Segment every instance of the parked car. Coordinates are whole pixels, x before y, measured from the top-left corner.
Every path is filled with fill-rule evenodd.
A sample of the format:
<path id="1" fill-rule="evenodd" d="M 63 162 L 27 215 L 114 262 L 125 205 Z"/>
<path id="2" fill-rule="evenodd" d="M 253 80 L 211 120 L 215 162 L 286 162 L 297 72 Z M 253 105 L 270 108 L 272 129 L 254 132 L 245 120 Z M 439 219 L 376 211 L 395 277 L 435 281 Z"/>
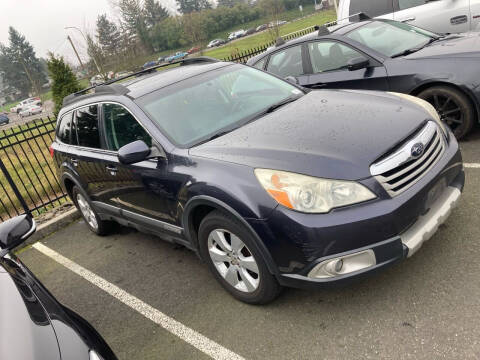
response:
<path id="1" fill-rule="evenodd" d="M 11 251 L 35 232 L 35 221 L 27 215 L 23 215 L 0 223 L 0 319 L 0 332 L 2 336 L 2 345 L 0 349 L 0 358 L 5 360 L 12 359 L 65 359 L 104 360 L 117 359 L 106 342 L 87 321 L 71 310 L 60 304 L 20 260 Z"/>
<path id="2" fill-rule="evenodd" d="M 117 79 L 127 76 L 131 75 L 134 72 L 128 71 L 121 71 L 123 72 L 119 72 L 115 74 L 115 79 Z"/>
<path id="3" fill-rule="evenodd" d="M 229 34 L 228 39 L 228 40 L 232 40 L 243 37 L 245 34 L 245 30 L 241 29 L 242 30 L 238 30 Z"/>
<path id="4" fill-rule="evenodd" d="M 165 58 L 164 56 L 160 56 L 157 60 L 157 64 L 161 64 L 161 63 L 165 62 Z"/>
<path id="5" fill-rule="evenodd" d="M 9 124 L 9 120 L 10 121 L 7 113 L 0 113 L 0 125 L 4 125 Z"/>
<path id="6" fill-rule="evenodd" d="M 225 44 L 225 40 L 221 39 L 215 39 L 211 41 L 210 41 L 208 45 L 207 44 L 207 48 L 211 48 L 219 46 Z"/>
<path id="7" fill-rule="evenodd" d="M 267 28 L 268 30 L 268 24 L 261 24 L 263 25 L 259 25 L 256 29 L 257 32 L 266 30 Z"/>
<path id="8" fill-rule="evenodd" d="M 256 31 L 256 29 L 254 28 L 250 28 L 246 30 L 244 34 L 244 36 L 250 35 L 255 33 Z"/>
<path id="9" fill-rule="evenodd" d="M 480 90 L 472 80 L 477 78 L 477 71 L 480 60 L 480 33 L 466 33 L 462 35 L 441 36 L 404 23 L 389 20 L 377 19 L 348 24 L 330 32 L 326 28 L 322 28 L 319 34 L 313 33 L 272 48 L 248 61 L 249 65 L 264 69 L 281 77 L 294 76 L 300 85 L 311 88 L 351 88 L 395 91 L 417 96 L 430 102 L 436 109 L 442 118 L 452 129 L 458 139 L 464 137 L 479 119 L 478 114 L 480 107 Z"/>
<path id="10" fill-rule="evenodd" d="M 277 26 L 280 26 L 287 23 L 287 22 L 282 20 L 279 20 L 275 21 L 271 21 L 268 25 L 269 29 L 270 28 Z"/>
<path id="11" fill-rule="evenodd" d="M 157 61 L 150 61 L 146 62 L 146 63 L 142 65 L 142 69 L 147 69 L 155 66 L 158 65 Z"/>
<path id="12" fill-rule="evenodd" d="M 107 234 L 112 220 L 162 237 L 198 252 L 222 286 L 236 298 L 249 303 L 264 303 L 276 298 L 282 286 L 309 287 L 353 278 L 376 270 L 415 253 L 446 218 L 460 198 L 465 176 L 459 147 L 452 133 L 441 121 L 433 107 L 425 101 L 405 94 L 357 91 L 306 90 L 270 74 L 245 65 L 221 62 L 206 58 L 184 60 L 181 66 L 141 78 L 140 73 L 129 83 L 110 85 L 95 94 L 68 96 L 59 114 L 55 140 L 51 147 L 60 182 L 77 206 L 91 231 L 100 235 Z M 89 180 L 94 172 L 95 182 Z"/>
<path id="13" fill-rule="evenodd" d="M 478 27 L 480 20 L 480 1 L 476 0 L 414 0 L 339 0 L 338 13 L 339 24 L 344 24 L 348 22 L 348 17 L 361 11 L 371 17 L 379 17 L 408 23 L 438 33 L 459 33 L 474 30 L 479 30 Z"/>
<path id="14" fill-rule="evenodd" d="M 165 62 L 166 62 L 170 63 L 175 61 L 180 60 L 187 58 L 188 54 L 187 52 L 178 52 L 176 53 L 166 58 L 165 57 Z"/>
<path id="15" fill-rule="evenodd" d="M 34 97 L 30 98 L 23 100 L 9 110 L 13 113 L 20 113 L 23 109 L 28 107 L 31 105 L 37 105 L 41 106 L 42 104 L 42 102 L 40 98 L 38 97 Z"/>
<path id="16" fill-rule="evenodd" d="M 105 81 L 103 77 L 104 76 L 98 75 L 94 75 L 90 80 L 90 85 L 93 86 L 97 86 L 103 84 Z"/>
<path id="17" fill-rule="evenodd" d="M 33 104 L 26 107 L 21 111 L 19 112 L 19 116 L 23 118 L 24 117 L 25 117 L 42 113 L 43 109 L 42 106 L 41 106 Z"/>
<path id="18" fill-rule="evenodd" d="M 197 46 L 195 47 L 190 48 L 187 52 L 188 54 L 192 54 L 200 51 L 201 49 L 201 48 Z"/>

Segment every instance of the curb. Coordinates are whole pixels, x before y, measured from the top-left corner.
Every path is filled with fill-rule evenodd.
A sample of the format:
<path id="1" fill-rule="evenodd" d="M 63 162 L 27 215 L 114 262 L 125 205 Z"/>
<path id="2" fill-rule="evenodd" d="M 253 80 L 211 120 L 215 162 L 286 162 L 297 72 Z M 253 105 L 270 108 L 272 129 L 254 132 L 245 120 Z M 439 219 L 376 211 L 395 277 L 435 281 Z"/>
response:
<path id="1" fill-rule="evenodd" d="M 69 224 L 79 218 L 80 214 L 76 208 L 70 210 L 42 224 L 38 226 L 35 233 L 23 243 L 21 247 L 17 248 L 17 250 L 30 245 L 51 234 L 57 231 L 61 228 Z"/>

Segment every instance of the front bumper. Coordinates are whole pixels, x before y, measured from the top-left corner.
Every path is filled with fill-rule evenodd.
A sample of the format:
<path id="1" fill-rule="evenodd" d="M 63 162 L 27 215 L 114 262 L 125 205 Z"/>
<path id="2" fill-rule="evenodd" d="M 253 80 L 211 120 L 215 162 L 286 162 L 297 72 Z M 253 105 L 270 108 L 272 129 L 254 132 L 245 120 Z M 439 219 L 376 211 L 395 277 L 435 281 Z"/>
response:
<path id="1" fill-rule="evenodd" d="M 271 253 L 277 269 L 277 278 L 282 285 L 293 287 L 309 287 L 321 284 L 336 283 L 371 272 L 414 254 L 437 230 L 440 225 L 446 220 L 459 200 L 465 180 L 461 156 L 456 141 L 452 140 L 450 146 L 439 163 L 418 183 L 404 193 L 393 198 L 380 196 L 379 200 L 321 215 L 302 214 L 280 208 L 276 209 L 270 218 L 265 221 L 252 223 L 252 226 Z M 367 267 L 345 273 L 340 272 L 331 277 L 326 276 L 319 278 L 314 277 L 314 269 L 329 260 L 346 257 L 363 251 L 374 253 L 375 262 Z M 354 264 L 350 269 L 355 269 L 358 264 Z M 376 184 L 370 183 L 370 188 Z"/>

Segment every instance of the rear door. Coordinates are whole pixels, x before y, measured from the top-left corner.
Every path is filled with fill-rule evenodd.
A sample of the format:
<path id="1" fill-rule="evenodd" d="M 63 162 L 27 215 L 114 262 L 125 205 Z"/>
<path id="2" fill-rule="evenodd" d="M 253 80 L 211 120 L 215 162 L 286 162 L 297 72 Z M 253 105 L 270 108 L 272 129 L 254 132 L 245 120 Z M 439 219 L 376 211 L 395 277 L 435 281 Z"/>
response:
<path id="1" fill-rule="evenodd" d="M 356 49 L 344 43 L 329 39 L 318 41 L 312 41 L 307 44 L 306 63 L 305 67 L 310 68 L 308 72 L 299 78 L 300 84 L 307 87 L 314 88 L 337 88 L 360 89 L 388 90 L 388 86 L 387 73 L 383 64 Z M 346 68 L 349 60 L 358 57 L 363 57 L 369 59 L 371 65 L 366 68 L 351 71 Z"/>
<path id="2" fill-rule="evenodd" d="M 438 33 L 458 33 L 470 30 L 470 0 L 395 0 L 395 9 L 394 20 L 404 22 Z"/>
<path id="3" fill-rule="evenodd" d="M 106 180 L 106 166 L 105 159 L 106 153 L 99 124 L 99 106 L 96 104 L 82 107 L 74 111 L 73 134 L 70 151 L 70 160 L 76 172 L 76 176 L 82 183 L 83 188 L 92 201 L 100 201 L 108 203 L 110 200 L 110 192 Z"/>

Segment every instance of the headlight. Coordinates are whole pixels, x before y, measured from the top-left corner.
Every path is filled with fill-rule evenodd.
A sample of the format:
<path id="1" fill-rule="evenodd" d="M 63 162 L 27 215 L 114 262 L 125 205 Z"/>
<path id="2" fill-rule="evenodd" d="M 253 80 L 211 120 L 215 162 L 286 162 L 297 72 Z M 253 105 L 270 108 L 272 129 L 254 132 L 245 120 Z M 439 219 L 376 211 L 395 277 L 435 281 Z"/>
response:
<path id="1" fill-rule="evenodd" d="M 446 127 L 447 125 L 442 121 L 441 120 L 435 108 L 428 102 L 424 100 L 417 97 L 406 94 L 393 92 L 389 92 L 389 94 L 395 95 L 399 97 L 412 102 L 420 106 L 426 110 L 429 114 L 433 120 L 435 120 L 442 130 L 445 136 L 448 137 L 448 131 Z"/>
<path id="2" fill-rule="evenodd" d="M 326 213 L 334 208 L 362 202 L 373 199 L 376 197 L 371 191 L 364 186 L 354 181 L 345 181 L 325 179 L 282 171 L 263 169 L 256 169 L 255 174 L 260 183 L 269 194 L 280 204 L 288 208 L 307 213 Z"/>

